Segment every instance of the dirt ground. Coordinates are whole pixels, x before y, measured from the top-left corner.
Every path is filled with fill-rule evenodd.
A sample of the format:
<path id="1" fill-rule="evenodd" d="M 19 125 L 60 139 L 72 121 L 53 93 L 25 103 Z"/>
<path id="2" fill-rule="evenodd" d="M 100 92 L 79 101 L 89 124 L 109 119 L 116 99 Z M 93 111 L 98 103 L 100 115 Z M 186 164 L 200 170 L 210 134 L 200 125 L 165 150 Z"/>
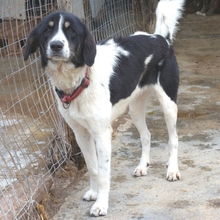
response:
<path id="1" fill-rule="evenodd" d="M 126 114 L 114 123 L 115 135 L 112 142 L 113 151 L 112 156 L 112 173 L 110 199 L 108 215 L 98 219 L 114 219 L 127 220 L 131 219 L 162 220 L 206 219 L 215 220 L 220 219 L 220 76 L 219 72 L 220 64 L 220 15 L 218 14 L 208 17 L 202 17 L 191 14 L 187 14 L 182 21 L 174 45 L 176 56 L 179 64 L 181 76 L 178 103 L 179 112 L 177 125 L 179 137 L 179 166 L 182 179 L 176 182 L 169 182 L 165 180 L 166 170 L 166 165 L 168 158 L 167 142 L 168 138 L 163 116 L 157 101 L 153 99 L 149 102 L 146 118 L 147 123 L 152 136 L 151 163 L 147 176 L 136 178 L 131 175 L 138 162 L 141 152 L 139 136 L 128 115 Z M 51 220 L 73 220 L 93 219 L 88 215 L 93 202 L 86 202 L 81 199 L 89 184 L 88 174 L 82 175 L 78 173 L 74 183 L 72 178 L 58 178 L 55 186 L 51 191 L 46 210 Z"/>

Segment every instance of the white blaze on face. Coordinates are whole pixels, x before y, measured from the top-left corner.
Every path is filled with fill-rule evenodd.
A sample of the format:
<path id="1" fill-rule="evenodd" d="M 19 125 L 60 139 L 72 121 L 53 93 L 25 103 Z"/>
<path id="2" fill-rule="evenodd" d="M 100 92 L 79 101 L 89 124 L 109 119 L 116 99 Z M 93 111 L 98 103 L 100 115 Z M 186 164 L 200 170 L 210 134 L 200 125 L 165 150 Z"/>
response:
<path id="1" fill-rule="evenodd" d="M 49 40 L 47 48 L 47 54 L 48 58 L 50 58 L 56 60 L 68 60 L 70 56 L 70 52 L 69 45 L 68 41 L 63 31 L 63 23 L 66 28 L 71 24 L 69 22 L 65 22 L 64 24 L 64 19 L 62 15 L 60 15 L 60 18 L 58 28 L 56 31 L 56 33 L 52 36 L 51 40 Z M 53 57 L 53 53 L 54 54 L 50 47 L 51 43 L 55 42 L 58 41 L 59 41 L 63 43 L 63 47 L 61 51 Z M 50 21 L 49 24 L 50 27 L 54 26 L 54 22 L 52 21 Z"/>

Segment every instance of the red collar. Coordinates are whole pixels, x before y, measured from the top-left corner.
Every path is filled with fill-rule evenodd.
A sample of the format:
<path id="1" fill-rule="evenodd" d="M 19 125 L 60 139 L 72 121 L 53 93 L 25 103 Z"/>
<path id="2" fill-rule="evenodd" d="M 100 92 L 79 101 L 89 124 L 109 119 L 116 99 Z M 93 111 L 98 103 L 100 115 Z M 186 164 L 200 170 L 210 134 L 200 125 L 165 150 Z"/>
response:
<path id="1" fill-rule="evenodd" d="M 90 80 L 88 74 L 88 66 L 86 66 L 85 76 L 82 80 L 80 85 L 74 90 L 72 94 L 68 95 L 63 92 L 62 90 L 58 90 L 55 86 L 55 90 L 57 94 L 60 99 L 60 100 L 63 104 L 63 106 L 66 110 L 68 108 L 71 102 L 72 101 L 77 98 L 84 89 L 87 88 L 90 82 Z"/>

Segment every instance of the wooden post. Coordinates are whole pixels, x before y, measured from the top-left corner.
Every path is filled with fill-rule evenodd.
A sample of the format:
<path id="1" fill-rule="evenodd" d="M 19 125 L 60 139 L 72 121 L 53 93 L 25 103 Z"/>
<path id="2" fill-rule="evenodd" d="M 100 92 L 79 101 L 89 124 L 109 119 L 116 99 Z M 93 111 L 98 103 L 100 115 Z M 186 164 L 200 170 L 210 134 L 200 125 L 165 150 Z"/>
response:
<path id="1" fill-rule="evenodd" d="M 58 0 L 57 2 L 57 6 L 58 10 L 63 11 L 72 12 L 72 1 L 68 0 Z"/>
<path id="2" fill-rule="evenodd" d="M 71 147 L 71 149 L 67 149 L 71 155 L 70 156 L 70 157 L 74 162 L 78 169 L 84 168 L 83 167 L 85 163 L 84 158 L 78 145 L 76 141 L 75 136 L 72 130 L 65 121 L 64 123 L 64 126 L 66 135 L 66 139 L 68 143 Z M 66 11 L 72 13 L 73 11 L 73 5 L 74 1 L 68 0 L 58 0 L 57 3 L 58 10 L 62 11 Z"/>
<path id="3" fill-rule="evenodd" d="M 76 141 L 75 136 L 72 130 L 68 125 L 69 124 L 65 123 L 65 129 L 67 141 L 69 143 L 71 147 L 72 148 L 67 150 L 70 150 L 70 159 L 73 160 L 78 169 L 79 170 L 83 168 L 85 164 L 85 161 L 82 153 L 81 152 L 81 151 Z"/>
<path id="4" fill-rule="evenodd" d="M 156 22 L 156 9 L 158 2 L 159 1 L 151 0 L 133 0 L 133 4 L 134 18 L 136 22 L 136 30 L 145 31 L 149 33 L 154 33 L 155 26 Z"/>

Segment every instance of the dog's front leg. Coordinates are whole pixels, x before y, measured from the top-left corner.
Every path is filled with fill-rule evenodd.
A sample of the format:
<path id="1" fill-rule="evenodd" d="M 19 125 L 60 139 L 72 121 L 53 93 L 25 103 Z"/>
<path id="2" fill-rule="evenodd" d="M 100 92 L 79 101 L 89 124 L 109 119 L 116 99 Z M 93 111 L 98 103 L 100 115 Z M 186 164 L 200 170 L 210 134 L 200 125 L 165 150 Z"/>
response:
<path id="1" fill-rule="evenodd" d="M 110 187 L 110 172 L 111 152 L 111 134 L 110 127 L 100 134 L 98 134 L 95 138 L 96 147 L 97 151 L 98 159 L 98 193 L 96 202 L 95 202 L 90 211 L 90 215 L 93 216 L 97 216 L 106 215 L 107 213 L 108 207 L 108 203 Z"/>
<path id="2" fill-rule="evenodd" d="M 75 128 L 75 136 L 78 144 L 84 156 L 89 173 L 90 177 L 90 189 L 84 194 L 83 199 L 83 200 L 88 201 L 92 201 L 97 199 L 97 189 L 98 185 L 97 181 L 98 177 L 98 166 L 96 150 L 95 143 L 93 138 L 89 132 L 84 128 L 78 125 L 76 130 L 76 125 Z"/>

